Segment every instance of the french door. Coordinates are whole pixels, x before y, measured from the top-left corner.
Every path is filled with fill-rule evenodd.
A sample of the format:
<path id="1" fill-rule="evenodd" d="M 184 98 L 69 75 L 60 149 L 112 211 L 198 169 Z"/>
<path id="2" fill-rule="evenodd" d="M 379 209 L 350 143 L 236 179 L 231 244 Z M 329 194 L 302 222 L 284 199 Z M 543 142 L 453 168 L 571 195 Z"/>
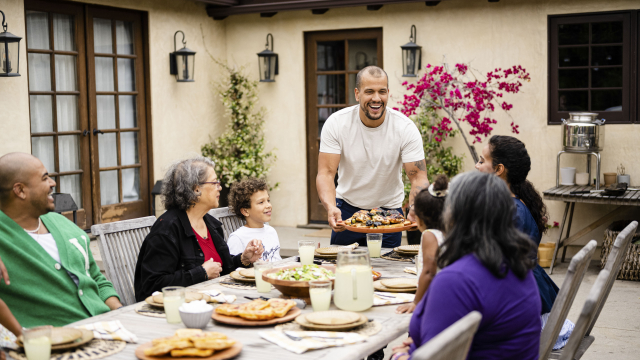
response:
<path id="1" fill-rule="evenodd" d="M 327 214 L 319 199 L 316 184 L 320 138 L 322 127 L 331 114 L 343 108 L 357 104 L 354 93 L 356 76 L 359 70 L 370 65 L 376 65 L 382 67 L 382 29 L 359 29 L 355 30 L 326 31 L 305 33 L 307 116 L 307 148 L 308 184 L 308 215 L 310 223 L 327 223 Z"/>
<path id="2" fill-rule="evenodd" d="M 56 191 L 71 194 L 79 208 L 78 225 L 87 229 L 93 224 L 143 216 L 149 213 L 147 141 L 142 33 L 142 18 L 141 13 L 73 3 L 30 0 L 25 3 L 26 11 L 28 66 L 32 144 L 32 154 L 42 160 L 57 184 Z"/>

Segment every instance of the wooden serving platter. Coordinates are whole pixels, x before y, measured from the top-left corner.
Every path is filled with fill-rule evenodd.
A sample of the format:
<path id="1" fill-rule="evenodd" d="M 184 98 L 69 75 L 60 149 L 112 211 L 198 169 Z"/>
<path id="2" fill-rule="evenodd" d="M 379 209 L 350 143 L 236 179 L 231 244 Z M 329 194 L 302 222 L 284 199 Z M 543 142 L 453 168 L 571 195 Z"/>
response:
<path id="1" fill-rule="evenodd" d="M 248 327 L 263 326 L 285 323 L 295 319 L 299 315 L 301 314 L 301 309 L 295 306 L 286 314 L 286 315 L 280 318 L 276 318 L 262 321 L 258 320 L 249 320 L 234 316 L 230 316 L 219 314 L 214 311 L 211 316 L 213 320 L 217 322 L 229 325 L 242 326 Z"/>
<path id="2" fill-rule="evenodd" d="M 220 351 L 215 351 L 211 356 L 207 357 L 180 357 L 174 359 L 187 360 L 221 360 L 230 359 L 236 356 L 241 352 L 242 348 L 242 343 L 236 342 L 233 346 L 227 349 Z M 144 354 L 144 350 L 149 348 L 153 346 L 152 342 L 148 342 L 141 345 L 135 350 L 135 354 L 138 359 L 145 360 L 162 360 L 173 359 L 170 355 L 154 357 L 155 356 L 148 356 Z"/>
<path id="3" fill-rule="evenodd" d="M 413 229 L 417 227 L 417 224 L 414 222 L 409 225 L 405 226 L 389 225 L 384 225 L 380 227 L 375 228 L 363 227 L 354 227 L 346 224 L 346 229 L 349 231 L 361 233 L 391 233 L 400 232 Z"/>

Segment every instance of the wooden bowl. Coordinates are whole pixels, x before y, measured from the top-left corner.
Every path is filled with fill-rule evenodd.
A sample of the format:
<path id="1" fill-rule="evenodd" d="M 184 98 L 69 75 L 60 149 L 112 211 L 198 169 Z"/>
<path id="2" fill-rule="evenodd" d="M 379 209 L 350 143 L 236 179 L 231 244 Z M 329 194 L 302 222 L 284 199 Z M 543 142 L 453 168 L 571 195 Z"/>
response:
<path id="1" fill-rule="evenodd" d="M 280 280 L 268 277 L 267 276 L 268 274 L 277 272 L 283 269 L 297 268 L 303 266 L 298 264 L 289 266 L 270 269 L 263 272 L 262 277 L 263 280 L 272 284 L 284 295 L 290 296 L 293 298 L 309 298 L 309 281 L 296 281 Z M 321 265 L 319 266 L 335 273 L 336 269 L 336 265 Z M 335 283 L 333 279 L 331 283 Z"/>

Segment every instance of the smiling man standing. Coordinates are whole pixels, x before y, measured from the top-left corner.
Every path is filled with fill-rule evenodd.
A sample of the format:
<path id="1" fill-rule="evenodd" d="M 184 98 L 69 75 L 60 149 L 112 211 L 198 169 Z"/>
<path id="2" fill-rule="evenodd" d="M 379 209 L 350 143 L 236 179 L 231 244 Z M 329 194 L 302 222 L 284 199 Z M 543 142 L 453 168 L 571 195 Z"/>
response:
<path id="1" fill-rule="evenodd" d="M 429 186 L 421 134 L 415 124 L 400 112 L 387 108 L 389 93 L 387 75 L 381 67 L 369 66 L 357 73 L 355 95 L 358 105 L 343 109 L 331 115 L 324 125 L 322 131 L 316 183 L 320 200 L 328 213 L 328 220 L 332 229 L 331 244 L 346 245 L 356 242 L 366 247 L 366 234 L 347 231 L 343 221 L 359 210 L 378 207 L 402 211 L 401 207 L 404 199 L 404 188 L 402 180 L 402 166 L 411 180 L 410 207 L 417 192 Z M 401 232 L 384 234 L 382 246 L 389 248 L 401 245 Z M 338 186 L 333 185 L 336 171 L 338 171 Z"/>

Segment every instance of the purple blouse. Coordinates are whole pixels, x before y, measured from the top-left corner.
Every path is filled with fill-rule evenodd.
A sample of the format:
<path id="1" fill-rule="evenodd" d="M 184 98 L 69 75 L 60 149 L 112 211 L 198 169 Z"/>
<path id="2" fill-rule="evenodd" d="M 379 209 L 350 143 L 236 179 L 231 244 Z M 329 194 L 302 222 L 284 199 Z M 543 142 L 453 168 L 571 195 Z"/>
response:
<path id="1" fill-rule="evenodd" d="M 496 278 L 472 253 L 461 258 L 438 273 L 434 278 L 427 292 L 414 311 L 410 324 L 409 333 L 414 342 L 411 346 L 411 353 L 468 313 L 474 310 L 481 312 L 482 319 L 471 345 L 468 359 L 538 359 L 541 325 L 540 316 L 541 304 L 537 286 L 533 275 L 530 271 L 523 281 L 510 271 L 504 279 Z"/>

